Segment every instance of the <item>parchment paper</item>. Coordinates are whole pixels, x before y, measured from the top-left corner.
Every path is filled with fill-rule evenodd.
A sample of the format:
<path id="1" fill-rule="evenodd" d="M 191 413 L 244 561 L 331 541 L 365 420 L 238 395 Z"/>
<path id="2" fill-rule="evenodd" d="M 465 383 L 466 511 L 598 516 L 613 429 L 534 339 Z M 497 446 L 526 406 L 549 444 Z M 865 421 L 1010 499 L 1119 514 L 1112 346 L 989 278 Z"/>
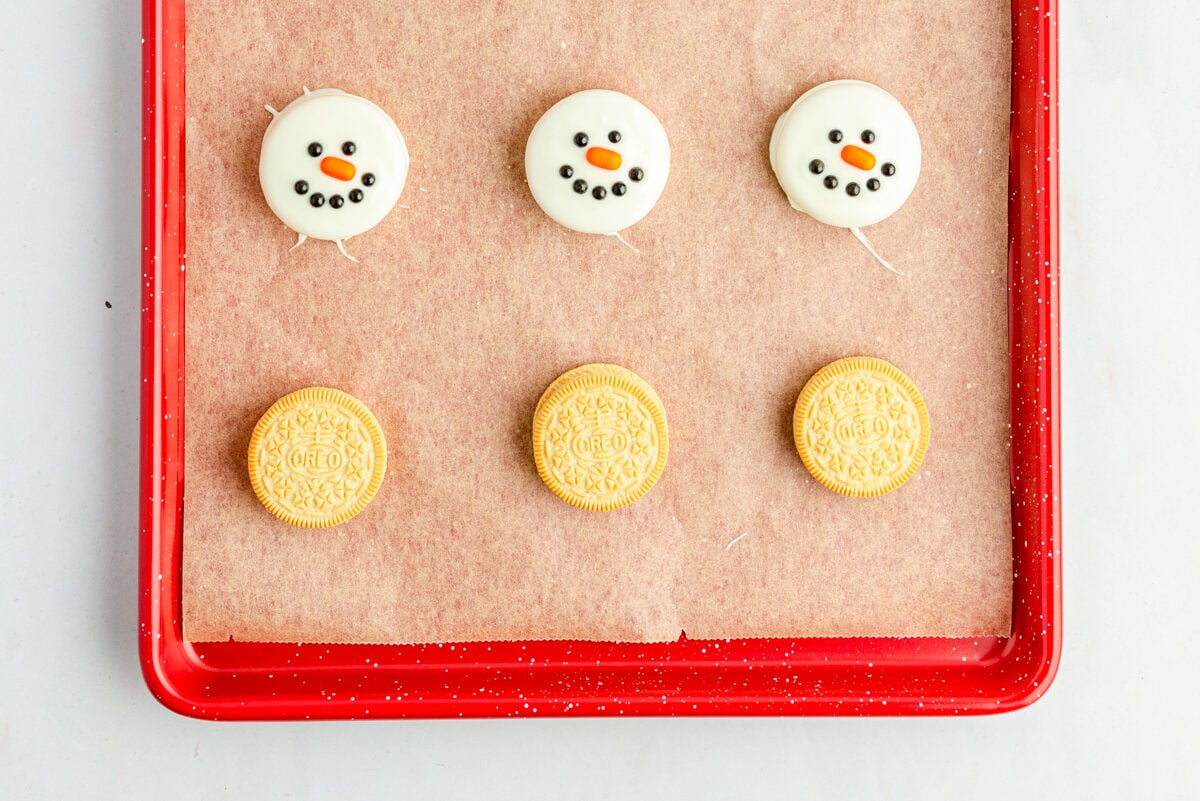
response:
<path id="1" fill-rule="evenodd" d="M 1009 12 L 1005 3 L 928 0 L 603 4 L 576 2 L 344 2 L 188 0 L 187 411 L 184 565 L 184 631 L 189 640 L 384 642 L 573 638 L 611 640 L 827 635 L 1000 635 L 1008 633 L 1011 606 L 1006 299 L 1006 228 Z M 281 109 L 303 86 L 340 88 L 371 99 L 393 115 L 407 139 L 413 163 L 401 205 L 376 229 L 346 243 L 361 265 L 344 260 L 332 243 L 313 241 L 290 253 L 295 237 L 268 209 L 257 183 L 257 158 L 270 104 Z M 768 165 L 767 140 L 777 116 L 816 83 L 847 76 L 872 81 L 894 93 L 912 114 L 923 140 L 924 168 L 913 196 L 895 216 L 865 230 L 880 252 L 909 275 L 887 273 L 846 231 L 824 226 L 791 210 Z M 655 110 L 672 141 L 672 173 L 658 206 L 626 235 L 638 253 L 610 238 L 569 232 L 540 212 L 523 181 L 524 141 L 539 115 L 562 96 L 592 86 L 625 91 Z M 672 450 L 664 476 L 647 497 L 616 513 L 587 513 L 564 504 L 542 485 L 532 464 L 530 419 L 539 394 L 561 371 L 594 360 L 620 363 L 652 383 L 667 407 Z M 298 530 L 274 519 L 253 496 L 246 473 L 246 446 L 255 421 L 277 397 L 310 384 L 335 386 L 364 400 L 382 422 L 389 446 L 389 474 L 371 506 L 346 525 L 322 531 Z M 923 468 L 906 486 L 878 500 L 844 499 L 815 483 L 791 444 L 791 410 L 805 380 L 831 359 L 858 354 L 881 356 L 910 374 L 927 399 L 934 433 Z"/>

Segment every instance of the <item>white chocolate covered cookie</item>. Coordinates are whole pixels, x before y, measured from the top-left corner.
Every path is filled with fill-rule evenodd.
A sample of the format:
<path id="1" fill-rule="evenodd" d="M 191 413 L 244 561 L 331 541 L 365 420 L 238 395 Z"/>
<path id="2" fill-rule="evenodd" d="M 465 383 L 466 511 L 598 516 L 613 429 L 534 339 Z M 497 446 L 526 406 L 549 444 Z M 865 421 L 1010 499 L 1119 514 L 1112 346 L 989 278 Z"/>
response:
<path id="1" fill-rule="evenodd" d="M 921 165 L 920 139 L 912 119 L 895 97 L 877 86 L 860 80 L 838 80 L 821 84 L 806 92 L 779 118 L 773 130 L 769 146 L 770 163 L 792 206 L 824 223 L 850 229 L 870 248 L 858 228 L 879 222 L 897 211 L 909 197 L 917 182 Z"/>
<path id="2" fill-rule="evenodd" d="M 397 125 L 382 109 L 365 99 L 336 89 L 306 90 L 304 94 L 277 112 L 268 106 L 274 117 L 263 138 L 259 168 L 260 182 L 268 205 L 285 224 L 299 234 L 298 246 L 308 238 L 336 241 L 341 252 L 347 256 L 342 241 L 373 228 L 391 211 L 402 193 L 410 162 L 405 141 Z"/>
<path id="3" fill-rule="evenodd" d="M 536 203 L 552 218 L 566 227 L 585 233 L 614 234 L 637 223 L 653 208 L 665 186 L 670 166 L 670 148 L 664 128 L 655 115 L 639 101 L 616 91 L 594 89 L 577 92 L 554 104 L 536 123 L 527 142 L 525 161 L 527 181 Z"/>

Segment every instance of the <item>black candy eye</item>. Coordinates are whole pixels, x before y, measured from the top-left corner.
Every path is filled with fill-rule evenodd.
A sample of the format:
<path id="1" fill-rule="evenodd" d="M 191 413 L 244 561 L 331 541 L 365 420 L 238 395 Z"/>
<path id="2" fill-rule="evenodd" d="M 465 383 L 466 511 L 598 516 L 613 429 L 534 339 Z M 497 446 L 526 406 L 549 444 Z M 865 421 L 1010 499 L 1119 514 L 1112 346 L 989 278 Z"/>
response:
<path id="1" fill-rule="evenodd" d="M 572 178 L 573 174 L 573 168 L 568 165 L 563 165 L 559 171 L 560 176 L 566 179 Z"/>
<path id="2" fill-rule="evenodd" d="M 342 146 L 342 150 L 343 154 L 349 156 L 354 154 L 356 150 L 356 146 L 354 142 L 350 141 L 345 141 Z"/>
<path id="3" fill-rule="evenodd" d="M 644 177 L 644 171 L 639 167 L 635 167 L 629 171 L 629 177 L 632 181 L 636 182 L 641 181 Z"/>
<path id="4" fill-rule="evenodd" d="M 879 180 L 875 178 L 870 178 L 866 183 L 868 190 L 872 191 L 876 191 L 880 188 L 881 184 Z"/>
<path id="5" fill-rule="evenodd" d="M 596 186 L 592 191 L 593 197 L 598 200 L 604 199 L 607 193 L 606 189 L 601 186 Z"/>
<path id="6" fill-rule="evenodd" d="M 585 147 L 588 143 L 589 140 L 587 134 L 580 132 L 575 135 L 573 140 L 575 145 L 579 147 Z"/>
<path id="7" fill-rule="evenodd" d="M 809 170 L 814 174 L 819 174 L 823 172 L 824 166 L 823 162 L 819 159 L 813 159 L 809 165 Z"/>
<path id="8" fill-rule="evenodd" d="M 573 188 L 576 193 L 582 194 L 586 193 L 588 186 L 586 181 L 580 179 L 573 182 Z"/>
<path id="9" fill-rule="evenodd" d="M 842 141 L 843 137 L 843 133 L 839 129 L 834 129 L 829 132 L 828 137 L 829 141 L 833 143 L 838 143 Z"/>
<path id="10" fill-rule="evenodd" d="M 857 183 L 851 182 L 846 186 L 845 190 L 848 196 L 858 196 L 861 190 Z"/>
<path id="11" fill-rule="evenodd" d="M 614 130 L 609 132 L 608 136 L 608 140 L 612 143 L 619 143 L 621 139 L 621 135 L 619 131 Z"/>
<path id="12" fill-rule="evenodd" d="M 321 144 L 316 142 L 313 142 L 308 146 L 307 151 L 310 156 L 315 158 L 321 156 L 323 152 L 323 148 Z"/>
<path id="13" fill-rule="evenodd" d="M 349 201 L 356 203 L 361 202 L 364 196 L 363 192 L 358 189 L 353 189 L 348 193 Z"/>
<path id="14" fill-rule="evenodd" d="M 315 193 L 310 196 L 309 203 L 314 207 L 320 207 L 324 205 L 325 201 L 325 197 L 320 193 Z"/>
<path id="15" fill-rule="evenodd" d="M 838 185 L 838 181 L 835 176 L 829 175 L 824 180 L 824 184 L 827 188 L 831 189 L 835 189 Z"/>
<path id="16" fill-rule="evenodd" d="M 622 196 L 626 193 L 627 189 L 626 185 L 621 182 L 617 182 L 612 185 L 611 189 L 612 193 L 616 196 Z"/>
<path id="17" fill-rule="evenodd" d="M 896 171 L 894 164 L 890 163 L 885 163 L 881 168 L 881 172 L 886 176 L 893 176 Z"/>
<path id="18" fill-rule="evenodd" d="M 364 186 L 371 186 L 375 183 L 376 179 L 373 173 L 364 173 L 361 180 Z"/>
<path id="19" fill-rule="evenodd" d="M 874 142 L 876 137 L 874 132 L 870 130 L 864 130 L 861 134 L 861 138 L 862 142 L 866 144 L 870 144 Z"/>
<path id="20" fill-rule="evenodd" d="M 295 192 L 298 194 L 303 195 L 308 192 L 309 186 L 307 182 L 303 180 L 298 180 L 294 185 Z"/>
<path id="21" fill-rule="evenodd" d="M 332 208 L 337 209 L 343 206 L 345 201 L 343 197 L 335 194 L 329 198 L 329 203 Z"/>

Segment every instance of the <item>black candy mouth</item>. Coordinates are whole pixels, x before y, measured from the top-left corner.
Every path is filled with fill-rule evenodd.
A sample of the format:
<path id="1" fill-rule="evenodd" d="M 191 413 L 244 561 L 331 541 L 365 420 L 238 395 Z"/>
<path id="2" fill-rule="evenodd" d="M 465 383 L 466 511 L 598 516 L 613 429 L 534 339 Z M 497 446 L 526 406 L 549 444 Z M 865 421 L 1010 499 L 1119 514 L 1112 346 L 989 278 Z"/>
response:
<path id="1" fill-rule="evenodd" d="M 363 188 L 355 187 L 344 195 L 337 193 L 328 196 L 319 192 L 310 192 L 310 187 L 308 181 L 299 178 L 292 186 L 294 192 L 298 195 L 307 198 L 310 206 L 314 208 L 328 207 L 335 210 L 344 207 L 347 202 L 354 204 L 362 202 L 366 196 Z M 363 187 L 370 187 L 376 183 L 376 175 L 368 172 L 361 175 L 360 181 Z"/>
<path id="2" fill-rule="evenodd" d="M 627 194 L 629 188 L 627 183 L 622 180 L 616 181 L 607 187 L 599 184 L 589 186 L 588 182 L 581 178 L 572 180 L 571 187 L 575 193 L 582 195 L 590 193 L 595 200 L 603 200 L 610 196 L 621 197 Z M 634 167 L 629 170 L 626 176 L 630 182 L 636 183 L 642 181 L 645 176 L 645 171 L 639 167 Z M 558 170 L 559 176 L 565 180 L 571 180 L 574 176 L 574 168 L 564 163 Z"/>
<path id="3" fill-rule="evenodd" d="M 882 189 L 884 184 L 880 177 L 890 178 L 896 174 L 896 166 L 890 162 L 885 162 L 879 167 L 879 176 L 872 174 L 865 182 L 851 181 L 844 185 L 843 190 L 849 197 L 856 197 L 861 196 L 864 188 L 869 192 L 873 193 Z M 827 190 L 837 190 L 841 184 L 837 175 L 826 171 L 824 162 L 820 159 L 813 158 L 808 165 L 808 170 L 823 183 Z"/>

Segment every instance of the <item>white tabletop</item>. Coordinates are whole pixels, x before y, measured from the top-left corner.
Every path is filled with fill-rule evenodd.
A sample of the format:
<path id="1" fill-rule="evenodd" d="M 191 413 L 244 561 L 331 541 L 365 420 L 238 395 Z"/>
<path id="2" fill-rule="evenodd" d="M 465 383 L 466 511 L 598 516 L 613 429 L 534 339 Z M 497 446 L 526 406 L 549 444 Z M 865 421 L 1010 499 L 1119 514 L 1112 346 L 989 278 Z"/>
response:
<path id="1" fill-rule="evenodd" d="M 257 724 L 212 724 L 179 717 L 159 706 L 143 687 L 135 651 L 139 368 L 140 4 L 137 0 L 10 3 L 0 37 L 2 176 L 17 187 L 0 201 L 0 336 L 0 531 L 0 798 L 632 798 L 776 798 L 1073 799 L 1196 798 L 1200 790 L 1200 708 L 1194 682 L 1200 670 L 1200 518 L 1195 501 L 1200 442 L 1200 322 L 1200 158 L 1200 6 L 1180 0 L 1140 3 L 1064 1 L 1061 17 L 1065 649 L 1059 676 L 1047 695 L 1028 710 L 1003 716 L 965 719 L 637 719 Z"/>

